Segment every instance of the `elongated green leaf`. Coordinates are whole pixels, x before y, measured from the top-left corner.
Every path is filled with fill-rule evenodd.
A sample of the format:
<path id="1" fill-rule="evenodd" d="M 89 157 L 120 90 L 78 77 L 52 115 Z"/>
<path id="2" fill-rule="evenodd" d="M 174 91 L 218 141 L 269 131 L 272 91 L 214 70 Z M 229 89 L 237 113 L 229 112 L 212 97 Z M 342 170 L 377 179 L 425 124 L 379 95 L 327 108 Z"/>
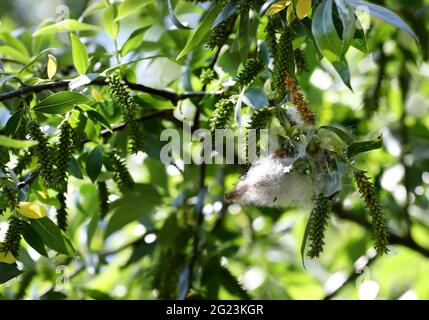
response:
<path id="1" fill-rule="evenodd" d="M 170 19 L 175 26 L 179 29 L 192 29 L 189 27 L 184 25 L 179 21 L 174 12 L 174 7 L 173 9 L 172 1 L 171 0 L 167 0 L 167 2 L 169 14 Z"/>
<path id="2" fill-rule="evenodd" d="M 218 25 L 224 21 L 225 21 L 236 13 L 236 11 L 238 4 L 237 0 L 232 0 L 234 1 L 230 1 L 222 10 L 217 17 L 213 24 L 212 28 L 216 27 Z"/>
<path id="3" fill-rule="evenodd" d="M 123 2 L 118 6 L 118 11 L 116 16 L 115 21 L 118 21 L 123 19 L 133 14 L 138 14 L 143 7 L 152 3 L 153 3 L 153 0 L 127 0 Z"/>
<path id="4" fill-rule="evenodd" d="M 110 130 L 111 128 L 109 121 L 101 114 L 98 112 L 94 110 L 88 110 L 87 113 L 88 117 L 94 122 L 99 123 L 104 127 Z"/>
<path id="5" fill-rule="evenodd" d="M 145 185 L 136 185 L 133 191 L 127 192 L 124 197 L 112 203 L 111 206 L 112 214 L 107 227 L 105 235 L 107 237 L 129 223 L 151 213 L 156 205 L 160 203 L 161 199 L 159 194 L 153 185 L 143 184 Z"/>
<path id="6" fill-rule="evenodd" d="M 185 47 L 179 54 L 176 60 L 179 60 L 193 50 L 201 45 L 209 31 L 211 30 L 213 23 L 221 10 L 221 6 L 217 3 L 209 12 L 204 18 L 201 23 L 191 37 L 187 43 Z"/>
<path id="7" fill-rule="evenodd" d="M 30 57 L 29 57 L 25 54 L 10 46 L 6 45 L 1 45 L 0 48 L 0 54 L 11 58 L 16 60 L 16 61 L 21 63 L 26 64 L 29 62 L 30 62 Z"/>
<path id="8" fill-rule="evenodd" d="M 75 66 L 77 70 L 80 74 L 85 74 L 87 70 L 88 66 L 88 54 L 86 48 L 79 38 L 79 37 L 72 33 L 70 35 L 71 38 L 72 50 L 73 61 Z"/>
<path id="9" fill-rule="evenodd" d="M 318 6 L 313 16 L 312 27 L 312 32 L 317 45 L 320 50 L 327 59 L 332 62 L 333 61 L 341 60 L 341 56 L 342 48 L 341 41 L 335 28 L 332 16 L 332 7 L 333 3 L 332 0 L 326 0 Z"/>
<path id="10" fill-rule="evenodd" d="M 373 150 L 379 149 L 383 147 L 383 141 L 381 135 L 378 139 L 369 141 L 359 142 L 351 144 L 348 148 L 347 152 L 347 156 L 350 158 L 358 154 L 366 152 Z"/>
<path id="11" fill-rule="evenodd" d="M 106 7 L 106 3 L 104 0 L 100 0 L 100 1 L 94 3 L 88 7 L 87 8 L 82 14 L 81 17 L 83 19 L 105 8 Z"/>
<path id="12" fill-rule="evenodd" d="M 59 32 L 65 32 L 88 31 L 98 31 L 99 29 L 98 27 L 84 23 L 79 22 L 73 19 L 67 19 L 57 23 L 45 26 L 37 30 L 33 33 L 33 37 L 38 36 L 51 34 Z"/>
<path id="13" fill-rule="evenodd" d="M 351 84 L 351 77 L 349 67 L 347 62 L 345 58 L 341 59 L 343 60 L 333 61 L 332 64 L 340 76 L 342 80 L 347 86 L 349 89 L 353 91 Z"/>
<path id="14" fill-rule="evenodd" d="M 19 270 L 18 270 L 15 265 L 0 263 L 0 284 L 6 283 L 8 281 L 18 276 L 24 272 Z"/>
<path id="15" fill-rule="evenodd" d="M 50 248 L 60 253 L 67 255 L 72 255 L 73 253 L 68 248 L 69 245 L 67 244 L 64 236 L 61 231 L 48 217 L 46 217 L 39 219 L 34 219 L 30 220 L 31 225 L 37 232 L 41 237 L 46 245 Z"/>
<path id="16" fill-rule="evenodd" d="M 112 5 L 111 4 L 104 12 L 102 19 L 103 24 L 104 28 L 109 35 L 115 40 L 119 32 L 119 23 L 115 21 L 116 15 L 117 15 L 117 11 L 116 6 Z"/>
<path id="17" fill-rule="evenodd" d="M 2 40 L 5 44 L 10 46 L 14 48 L 18 51 L 28 57 L 29 55 L 29 53 L 25 45 L 17 38 L 13 36 L 9 33 L 0 33 L 0 40 Z"/>
<path id="18" fill-rule="evenodd" d="M 45 248 L 44 243 L 42 238 L 34 228 L 30 224 L 26 222 L 24 225 L 23 232 L 23 237 L 28 244 L 40 254 L 46 257 L 48 257 L 48 255 Z"/>
<path id="19" fill-rule="evenodd" d="M 318 129 L 324 129 L 329 130 L 333 132 L 340 138 L 348 145 L 352 144 L 354 141 L 354 140 L 350 134 L 343 130 L 339 128 L 331 126 L 323 126 Z"/>
<path id="20" fill-rule="evenodd" d="M 93 149 L 93 150 L 89 155 L 86 164 L 86 170 L 89 178 L 93 181 L 97 180 L 98 177 L 101 171 L 103 162 L 103 156 L 101 147 L 97 147 Z"/>
<path id="21" fill-rule="evenodd" d="M 380 19 L 406 32 L 418 43 L 418 38 L 414 31 L 406 24 L 402 18 L 392 11 L 384 7 L 369 3 L 364 1 L 354 0 L 348 0 L 351 6 L 355 8 L 360 7 L 368 8 L 371 15 Z"/>
<path id="22" fill-rule="evenodd" d="M 82 179 L 84 178 L 78 162 L 74 157 L 72 157 L 69 166 L 69 171 L 74 177 L 78 179 Z"/>
<path id="23" fill-rule="evenodd" d="M 89 99 L 83 95 L 79 93 L 75 92 L 70 92 L 60 92 L 50 96 L 45 99 L 36 105 L 33 109 L 38 112 L 49 114 L 60 114 L 65 113 L 69 111 L 76 105 L 85 103 L 89 101 Z"/>
<path id="24" fill-rule="evenodd" d="M 238 39 L 239 43 L 239 49 L 241 60 L 243 64 L 247 61 L 249 49 L 249 10 L 244 11 L 246 12 L 242 12 L 240 16 L 239 33 Z"/>
<path id="25" fill-rule="evenodd" d="M 19 140 L 15 139 L 2 135 L 0 135 L 0 146 L 17 149 L 29 148 L 35 145 L 37 145 L 38 141 L 26 140 Z"/>
<path id="26" fill-rule="evenodd" d="M 356 17 L 354 13 L 349 5 L 346 0 L 335 0 L 337 8 L 343 27 L 342 38 L 343 42 L 342 49 L 342 56 L 346 53 L 350 46 L 354 37 L 356 30 Z"/>
<path id="27" fill-rule="evenodd" d="M 21 73 L 25 70 L 31 66 L 42 57 L 46 54 L 52 51 L 52 48 L 47 48 L 40 52 L 29 61 L 19 72 L 20 73 Z"/>
<path id="28" fill-rule="evenodd" d="M 141 43 L 145 33 L 150 27 L 151 26 L 145 26 L 134 31 L 127 40 L 124 44 L 121 50 L 121 54 L 124 55 L 138 47 Z"/>
<path id="29" fill-rule="evenodd" d="M 4 129 L 4 133 L 7 135 L 11 135 L 15 134 L 16 131 L 20 124 L 22 120 L 23 112 L 24 114 L 23 109 L 18 109 L 9 119 Z"/>

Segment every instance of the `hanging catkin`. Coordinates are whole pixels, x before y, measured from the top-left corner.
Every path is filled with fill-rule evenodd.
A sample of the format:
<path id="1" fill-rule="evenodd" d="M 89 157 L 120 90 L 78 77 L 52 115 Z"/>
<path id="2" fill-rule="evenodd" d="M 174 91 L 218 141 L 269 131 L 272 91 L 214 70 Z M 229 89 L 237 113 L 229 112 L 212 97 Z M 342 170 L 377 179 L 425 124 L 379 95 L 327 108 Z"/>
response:
<path id="1" fill-rule="evenodd" d="M 127 128 L 131 142 L 131 152 L 136 153 L 143 150 L 143 139 L 139 123 L 136 117 L 136 113 L 138 106 L 130 92 L 128 87 L 122 77 L 119 71 L 115 71 L 107 77 L 107 81 L 110 95 L 114 101 L 118 104 L 121 109 L 124 119 L 127 125 Z"/>
<path id="2" fill-rule="evenodd" d="M 212 133 L 217 129 L 226 129 L 231 121 L 234 110 L 234 103 L 229 99 L 220 99 L 215 105 L 213 113 L 210 119 L 210 124 L 209 122 L 210 129 Z"/>
<path id="3" fill-rule="evenodd" d="M 331 208 L 331 200 L 324 197 L 321 193 L 314 202 L 314 205 L 310 215 L 309 226 L 309 231 L 308 238 L 310 242 L 309 246 L 309 250 L 307 254 L 311 259 L 318 257 L 323 251 L 326 227 L 328 223 L 329 215 Z"/>
<path id="4" fill-rule="evenodd" d="M 237 76 L 236 78 L 236 82 L 239 87 L 243 87 L 248 85 L 252 82 L 253 82 L 260 72 L 264 69 L 265 65 L 263 62 L 257 59 L 249 59 L 240 72 Z"/>
<path id="5" fill-rule="evenodd" d="M 110 152 L 109 157 L 114 173 L 114 180 L 117 184 L 122 193 L 123 192 L 124 192 L 130 189 L 131 189 L 134 184 L 133 180 L 126 166 L 125 159 L 122 159 L 115 151 L 111 151 L 113 152 Z"/>
<path id="6" fill-rule="evenodd" d="M 98 189 L 99 206 L 100 210 L 100 214 L 101 218 L 105 218 L 109 210 L 109 204 L 108 200 L 109 194 L 107 187 L 106 182 L 102 181 L 97 183 Z"/>
<path id="7" fill-rule="evenodd" d="M 23 230 L 23 222 L 20 217 L 16 215 L 12 215 L 10 219 L 9 220 L 9 226 L 6 235 L 4 243 L 4 248 L 0 251 L 6 252 L 10 252 L 16 257 L 18 257 L 19 253 L 21 237 Z"/>
<path id="8" fill-rule="evenodd" d="M 375 249 L 379 254 L 383 254 L 388 252 L 388 231 L 386 225 L 386 221 L 379 198 L 378 197 L 373 184 L 369 180 L 364 171 L 355 171 L 355 180 L 362 198 L 364 201 L 366 207 L 369 211 L 371 218 L 372 226 L 374 234 L 375 240 Z"/>
<path id="9" fill-rule="evenodd" d="M 286 93 L 287 89 L 285 86 L 284 78 L 286 73 L 292 75 L 295 73 L 294 51 L 292 42 L 293 40 L 293 35 L 292 31 L 290 27 L 286 27 L 283 31 L 280 38 L 278 47 L 274 62 L 273 79 L 272 83 L 275 90 L 276 90 L 278 99 L 282 99 Z"/>

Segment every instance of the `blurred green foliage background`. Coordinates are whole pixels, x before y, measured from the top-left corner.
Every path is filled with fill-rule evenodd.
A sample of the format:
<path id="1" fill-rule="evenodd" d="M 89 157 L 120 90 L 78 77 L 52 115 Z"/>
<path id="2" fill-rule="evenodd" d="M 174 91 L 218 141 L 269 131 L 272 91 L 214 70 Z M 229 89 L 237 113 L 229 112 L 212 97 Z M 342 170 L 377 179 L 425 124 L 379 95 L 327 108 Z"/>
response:
<path id="1" fill-rule="evenodd" d="M 307 41 L 302 45 L 308 71 L 298 73 L 298 79 L 308 100 L 318 116 L 320 125 L 338 125 L 347 129 L 360 140 L 372 140 L 383 134 L 385 148 L 360 155 L 357 165 L 373 177 L 387 215 L 392 244 L 390 254 L 375 257 L 367 216 L 355 188 L 347 185 L 337 199 L 327 232 L 325 249 L 320 259 L 306 261 L 304 268 L 301 262 L 300 247 L 309 212 L 303 210 L 256 208 L 225 203 L 224 193 L 231 190 L 245 170 L 237 165 L 187 165 L 182 172 L 174 166 L 166 166 L 159 161 L 160 132 L 186 117 L 192 118 L 199 109 L 198 124 L 206 128 L 216 97 L 210 96 L 202 100 L 187 99 L 176 104 L 151 94 L 136 92 L 143 113 L 169 109 L 177 118 L 151 118 L 143 124 L 147 153 L 127 156 L 123 133 L 115 133 L 108 143 L 120 150 L 137 185 L 132 193 L 122 195 L 114 184 L 109 184 L 111 209 L 107 220 L 99 220 L 99 203 L 96 185 L 87 178 L 71 177 L 68 198 L 70 225 L 67 232 L 79 255 L 73 258 L 50 253 L 48 258 L 41 256 L 24 242 L 19 261 L 26 271 L 23 275 L 0 286 L 0 298 L 5 299 L 23 298 L 30 299 L 111 299 L 197 298 L 314 299 L 429 299 L 429 293 L 429 43 L 429 0 L 372 1 L 386 6 L 404 18 L 419 36 L 420 50 L 407 34 L 377 19 L 370 19 L 370 28 L 366 32 L 368 55 L 352 47 L 347 54 L 351 75 L 352 92 L 345 86 L 333 68 L 325 59 L 320 61 L 311 42 Z M 203 47 L 178 62 L 176 58 L 185 45 L 191 31 L 178 29 L 169 21 L 166 3 L 154 1 L 123 19 L 117 41 L 120 47 L 133 30 L 146 25 L 150 26 L 138 48 L 124 57 L 124 62 L 159 53 L 165 57 L 132 64 L 126 70 L 129 81 L 160 89 L 179 92 L 204 89 L 198 76 L 216 52 Z M 77 20 L 91 1 L 0 0 L 0 33 L 10 32 L 24 42 L 40 23 L 66 14 Z M 96 33 L 80 32 L 90 56 L 90 67 L 96 73 L 116 63 L 111 54 L 115 49 L 112 39 L 102 30 Z M 234 33 L 220 52 L 214 69 L 218 77 L 205 90 L 218 90 L 222 83 L 237 73 L 241 64 Z M 59 66 L 58 78 L 74 75 L 69 39 L 60 34 L 48 37 L 41 48 L 54 47 Z M 195 27 L 204 10 L 199 2 L 173 1 L 177 18 Z M 121 122 L 104 87 L 93 87 L 84 92 L 89 95 L 101 95 L 99 108 L 111 124 Z M 96 137 L 103 128 L 99 123 L 89 123 L 85 133 L 90 140 L 76 157 L 81 164 L 95 146 L 106 142 Z M 259 42 L 263 41 L 266 17 L 254 15 L 252 27 Z M 10 115 L 11 101 L 2 101 L 0 127 L 4 127 Z M 86 23 L 102 26 L 100 11 L 84 19 Z M 1 239 L 7 228 L 7 215 L 0 216 Z M 56 127 L 61 118 L 44 119 L 46 125 Z M 264 75 L 256 81 L 262 88 L 268 76 Z M 202 212 L 201 224 L 196 224 L 195 212 Z M 45 198 L 51 216 L 56 212 Z M 256 39 L 252 39 L 250 52 L 256 49 Z M 4 63 L 5 70 L 12 70 L 14 66 Z M 195 236 L 199 254 L 195 257 Z M 40 68 L 45 68 L 46 59 L 40 62 Z M 2 86 L 0 93 L 12 89 Z M 190 281 L 190 266 L 193 273 Z"/>

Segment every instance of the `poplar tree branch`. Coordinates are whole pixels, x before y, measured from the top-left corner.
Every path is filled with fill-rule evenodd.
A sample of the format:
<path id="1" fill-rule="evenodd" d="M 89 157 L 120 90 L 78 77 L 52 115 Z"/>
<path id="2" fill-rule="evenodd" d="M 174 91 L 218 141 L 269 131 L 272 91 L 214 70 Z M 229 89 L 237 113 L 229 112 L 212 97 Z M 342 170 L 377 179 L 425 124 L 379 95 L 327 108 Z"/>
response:
<path id="1" fill-rule="evenodd" d="M 179 101 L 189 98 L 198 97 L 203 97 L 207 95 L 222 95 L 223 93 L 218 91 L 213 93 L 204 91 L 198 91 L 190 92 L 178 93 L 171 91 L 158 89 L 139 84 L 128 82 L 126 82 L 129 88 L 135 91 L 137 91 L 155 95 L 163 98 L 175 104 Z M 56 89 L 61 88 L 66 88 L 70 85 L 70 80 L 60 80 L 58 81 L 22 87 L 18 89 L 0 94 L 0 101 L 4 101 L 10 99 L 22 96 L 26 94 L 33 93 L 39 93 L 44 91 Z M 108 84 L 105 80 L 100 78 L 93 81 L 86 85 L 104 86 Z"/>

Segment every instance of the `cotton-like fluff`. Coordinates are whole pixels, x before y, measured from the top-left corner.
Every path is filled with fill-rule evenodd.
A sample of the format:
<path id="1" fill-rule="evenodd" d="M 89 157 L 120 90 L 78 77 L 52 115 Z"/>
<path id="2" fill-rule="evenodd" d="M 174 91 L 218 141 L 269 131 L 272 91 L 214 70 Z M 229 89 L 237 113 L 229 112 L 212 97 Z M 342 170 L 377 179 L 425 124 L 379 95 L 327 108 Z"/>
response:
<path id="1" fill-rule="evenodd" d="M 254 163 L 241 181 L 236 186 L 233 191 L 226 195 L 226 199 L 235 203 L 266 207 L 298 207 L 302 208 L 311 206 L 314 188 L 310 177 L 300 173 L 290 172 L 290 159 L 276 157 L 272 155 L 258 160 Z"/>

